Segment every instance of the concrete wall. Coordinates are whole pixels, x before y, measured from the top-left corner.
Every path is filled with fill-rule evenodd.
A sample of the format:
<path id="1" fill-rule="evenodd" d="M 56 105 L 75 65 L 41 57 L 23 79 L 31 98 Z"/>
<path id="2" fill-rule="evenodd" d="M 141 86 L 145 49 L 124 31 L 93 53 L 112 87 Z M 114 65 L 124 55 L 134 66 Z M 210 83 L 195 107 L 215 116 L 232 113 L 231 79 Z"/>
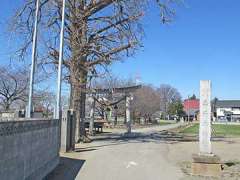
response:
<path id="1" fill-rule="evenodd" d="M 59 162 L 60 131 L 60 124 L 58 120 L 30 120 L 26 121 L 22 121 L 2 122 L 0 124 L 0 180 L 15 180 L 32 179 L 36 180 L 41 179 L 44 177 L 56 167 Z"/>

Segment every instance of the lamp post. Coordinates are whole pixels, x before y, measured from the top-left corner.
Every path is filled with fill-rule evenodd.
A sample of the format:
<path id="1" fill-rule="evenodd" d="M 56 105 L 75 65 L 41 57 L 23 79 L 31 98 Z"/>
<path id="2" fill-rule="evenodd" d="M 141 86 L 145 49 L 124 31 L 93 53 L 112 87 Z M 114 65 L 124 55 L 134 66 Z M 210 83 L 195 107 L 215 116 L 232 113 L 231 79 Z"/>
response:
<path id="1" fill-rule="evenodd" d="M 28 103 L 27 114 L 27 118 L 31 118 L 32 106 L 32 99 L 34 83 L 34 74 L 35 70 L 36 56 L 37 39 L 38 27 L 38 22 L 39 6 L 39 0 L 36 0 L 36 6 L 35 19 L 34 28 L 33 37 L 32 54 L 32 60 L 30 76 L 29 92 Z"/>
<path id="2" fill-rule="evenodd" d="M 58 71 L 57 89 L 57 96 L 56 109 L 55 118 L 58 119 L 60 118 L 61 108 L 61 93 L 62 71 L 63 52 L 64 40 L 64 30 L 65 14 L 65 0 L 63 0 L 62 9 L 62 20 L 61 24 L 60 41 L 59 54 Z"/>

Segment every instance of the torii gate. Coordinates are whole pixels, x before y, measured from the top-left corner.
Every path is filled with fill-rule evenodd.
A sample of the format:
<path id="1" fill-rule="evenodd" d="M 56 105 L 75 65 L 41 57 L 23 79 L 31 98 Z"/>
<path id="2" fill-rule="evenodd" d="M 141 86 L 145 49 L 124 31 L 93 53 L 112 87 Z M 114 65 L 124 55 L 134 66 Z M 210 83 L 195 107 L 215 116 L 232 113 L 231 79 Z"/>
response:
<path id="1" fill-rule="evenodd" d="M 90 117 L 89 130 L 90 134 L 93 134 L 94 124 L 94 119 L 95 105 L 96 101 L 101 104 L 102 104 L 96 96 L 96 95 L 105 94 L 110 94 L 117 93 L 124 94 L 121 98 L 114 102 L 112 102 L 108 104 L 103 104 L 109 106 L 113 106 L 119 103 L 124 100 L 125 100 L 126 104 L 126 119 L 127 133 L 131 133 L 131 125 L 132 123 L 130 115 L 130 111 L 131 107 L 130 106 L 133 99 L 132 93 L 138 89 L 139 89 L 143 86 L 139 85 L 134 86 L 122 87 L 110 89 L 93 89 L 90 97 L 91 97 L 90 103 L 91 103 Z M 118 109 L 114 108 L 115 112 L 115 114 L 117 114 L 116 110 Z M 115 118 L 115 123 L 116 121 L 116 116 Z"/>

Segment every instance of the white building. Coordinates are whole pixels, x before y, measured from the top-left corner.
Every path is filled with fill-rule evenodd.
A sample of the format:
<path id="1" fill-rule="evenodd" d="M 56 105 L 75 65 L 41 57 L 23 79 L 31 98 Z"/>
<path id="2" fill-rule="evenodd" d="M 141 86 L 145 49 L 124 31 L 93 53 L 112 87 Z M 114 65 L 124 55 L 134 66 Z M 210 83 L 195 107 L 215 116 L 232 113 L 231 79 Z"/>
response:
<path id="1" fill-rule="evenodd" d="M 240 122 L 240 100 L 219 100 L 217 101 L 216 102 L 216 106 L 215 104 L 216 110 L 216 115 L 217 121 L 221 121 L 236 122 Z"/>

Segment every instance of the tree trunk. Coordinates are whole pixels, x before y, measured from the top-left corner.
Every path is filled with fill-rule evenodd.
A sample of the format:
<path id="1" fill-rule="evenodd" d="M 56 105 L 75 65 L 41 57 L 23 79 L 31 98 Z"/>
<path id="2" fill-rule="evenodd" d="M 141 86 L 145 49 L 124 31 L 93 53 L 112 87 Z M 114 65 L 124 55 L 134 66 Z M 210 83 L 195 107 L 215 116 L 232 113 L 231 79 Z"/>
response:
<path id="1" fill-rule="evenodd" d="M 71 24 L 70 28 L 72 32 L 72 36 L 70 36 L 70 41 L 72 53 L 72 58 L 71 63 L 70 72 L 72 95 L 72 100 L 71 104 L 72 108 L 76 113 L 76 129 L 75 138 L 76 142 L 82 141 L 85 142 L 91 140 L 86 137 L 85 126 L 85 109 L 86 93 L 87 79 L 88 71 L 86 68 L 85 64 L 87 61 L 87 57 L 84 53 L 83 48 L 87 41 L 87 20 L 82 18 L 82 13 L 86 4 L 86 1 L 82 0 L 80 2 L 76 1 L 76 10 L 75 15 L 71 15 L 72 24 Z"/>
<path id="2" fill-rule="evenodd" d="M 87 74 L 81 71 L 79 72 L 81 73 L 73 73 L 72 80 L 71 85 L 72 83 L 72 87 L 71 89 L 72 91 L 71 96 L 72 94 L 71 101 L 71 107 L 76 113 L 76 124 L 75 141 L 77 142 L 81 141 L 85 142 L 87 139 L 85 129 L 85 110 L 86 92 L 86 86 Z"/>
<path id="3" fill-rule="evenodd" d="M 9 111 L 10 109 L 10 104 L 8 103 L 6 103 L 5 108 L 6 111 Z"/>

